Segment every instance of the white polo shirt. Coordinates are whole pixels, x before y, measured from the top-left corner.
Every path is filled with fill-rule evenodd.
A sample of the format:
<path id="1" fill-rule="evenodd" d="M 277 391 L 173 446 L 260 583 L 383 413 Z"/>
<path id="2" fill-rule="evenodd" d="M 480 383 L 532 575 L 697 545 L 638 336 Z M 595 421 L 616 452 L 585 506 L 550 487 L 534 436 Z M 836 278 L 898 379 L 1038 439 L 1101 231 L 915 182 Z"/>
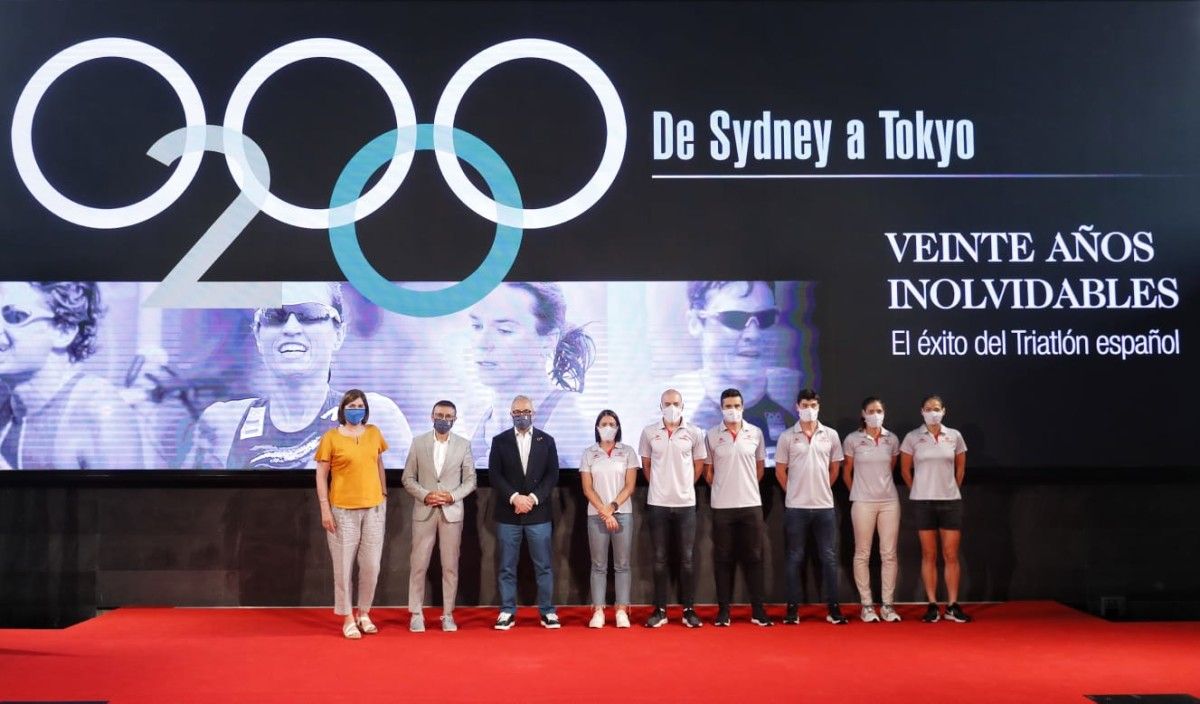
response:
<path id="1" fill-rule="evenodd" d="M 683 423 L 672 432 L 668 432 L 665 423 L 661 420 L 646 427 L 642 432 L 639 447 L 640 457 L 651 459 L 651 472 L 648 496 L 648 505 L 667 507 L 684 507 L 695 506 L 695 473 L 694 460 L 707 458 L 703 432 L 691 424 Z"/>
<path id="2" fill-rule="evenodd" d="M 606 451 L 597 443 L 585 450 L 582 456 L 579 471 L 591 475 L 593 489 L 603 503 L 608 504 L 613 501 L 624 487 L 626 471 L 640 468 L 640 458 L 634 448 L 624 443 L 615 443 L 610 453 Z M 632 513 L 632 502 L 627 498 L 617 509 L 617 513 Z M 588 515 L 599 515 L 597 510 L 589 501 L 587 509 Z"/>
<path id="3" fill-rule="evenodd" d="M 761 430 L 752 424 L 743 422 L 740 430 L 735 434 L 723 423 L 712 428 L 706 434 L 707 464 L 713 464 L 713 482 L 711 492 L 711 505 L 713 509 L 727 509 L 751 507 L 761 507 L 762 503 L 757 472 L 757 462 L 766 458 L 765 440 Z"/>
<path id="4" fill-rule="evenodd" d="M 901 445 L 900 451 L 913 457 L 913 485 L 908 497 L 913 500 L 961 500 L 961 494 L 955 478 L 954 464 L 956 455 L 968 451 L 962 436 L 958 431 L 943 425 L 936 440 L 925 425 L 908 432 Z"/>
<path id="5" fill-rule="evenodd" d="M 829 470 L 831 461 L 841 461 L 844 457 L 839 435 L 835 430 L 819 422 L 810 440 L 798 423 L 791 427 L 780 436 L 775 455 L 776 465 L 787 464 L 787 488 L 785 500 L 785 508 L 828 509 L 835 508 L 829 477 Z"/>
<path id="6" fill-rule="evenodd" d="M 893 479 L 894 459 L 900 452 L 900 439 L 885 428 L 881 428 L 879 438 L 873 438 L 863 430 L 855 431 L 848 435 L 843 444 L 844 456 L 854 460 L 853 473 L 853 481 L 850 497 L 851 501 L 877 502 L 898 500 L 898 493 Z"/>

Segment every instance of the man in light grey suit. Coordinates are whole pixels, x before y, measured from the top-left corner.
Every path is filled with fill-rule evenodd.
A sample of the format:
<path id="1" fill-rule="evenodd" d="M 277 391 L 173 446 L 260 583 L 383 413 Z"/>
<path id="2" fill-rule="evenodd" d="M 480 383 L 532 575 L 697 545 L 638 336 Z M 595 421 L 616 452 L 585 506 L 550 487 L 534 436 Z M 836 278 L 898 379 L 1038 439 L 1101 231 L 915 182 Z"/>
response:
<path id="1" fill-rule="evenodd" d="M 432 411 L 433 430 L 415 438 L 409 451 L 403 475 L 403 487 L 414 499 L 409 591 L 410 631 L 417 632 L 425 631 L 423 611 L 426 575 L 435 541 L 440 543 L 443 591 L 442 630 L 457 631 L 453 616 L 458 580 L 458 568 L 464 517 L 463 500 L 476 489 L 476 479 L 470 441 L 450 432 L 456 417 L 456 407 L 451 401 L 437 401 Z"/>

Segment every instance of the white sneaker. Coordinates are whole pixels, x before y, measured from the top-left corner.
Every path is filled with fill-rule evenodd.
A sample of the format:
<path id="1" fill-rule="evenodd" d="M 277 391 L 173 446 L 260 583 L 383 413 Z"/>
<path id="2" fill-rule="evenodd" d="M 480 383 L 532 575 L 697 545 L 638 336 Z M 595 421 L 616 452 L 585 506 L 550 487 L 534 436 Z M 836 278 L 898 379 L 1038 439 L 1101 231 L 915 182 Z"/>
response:
<path id="1" fill-rule="evenodd" d="M 603 609 L 595 609 L 593 615 L 588 624 L 589 628 L 602 628 L 605 624 L 605 615 Z"/>
<path id="2" fill-rule="evenodd" d="M 900 616 L 890 604 L 886 604 L 882 606 L 880 611 L 883 621 L 890 622 L 899 622 L 902 620 Z"/>
<path id="3" fill-rule="evenodd" d="M 861 621 L 868 623 L 880 621 L 880 619 L 872 605 L 868 604 L 863 604 L 860 614 Z"/>
<path id="4" fill-rule="evenodd" d="M 617 628 L 631 628 L 630 620 L 625 610 L 621 609 L 616 611 L 615 620 L 615 624 Z"/>

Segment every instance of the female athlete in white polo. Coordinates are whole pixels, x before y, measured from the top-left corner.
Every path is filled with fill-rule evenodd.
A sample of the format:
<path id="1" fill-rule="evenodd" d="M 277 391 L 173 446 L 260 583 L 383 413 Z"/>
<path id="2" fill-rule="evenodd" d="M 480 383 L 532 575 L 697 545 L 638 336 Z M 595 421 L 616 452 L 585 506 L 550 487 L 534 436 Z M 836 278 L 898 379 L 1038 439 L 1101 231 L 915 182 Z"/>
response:
<path id="1" fill-rule="evenodd" d="M 893 477 L 897 457 L 900 451 L 900 440 L 884 427 L 884 405 L 878 397 L 867 397 L 862 404 L 860 429 L 849 434 L 844 441 L 844 482 L 850 490 L 851 514 L 855 540 L 853 573 L 862 606 L 860 617 L 865 622 L 885 621 L 894 622 L 902 620 L 893 607 L 897 568 L 896 552 L 900 520 L 900 504 Z M 868 564 L 875 532 L 879 535 L 881 563 L 882 609 L 877 615 L 873 605 Z"/>
<path id="2" fill-rule="evenodd" d="M 633 510 L 631 498 L 636 486 L 637 471 L 642 464 L 636 449 L 622 442 L 620 419 L 614 411 L 605 409 L 597 417 L 594 434 L 596 443 L 584 451 L 579 467 L 583 493 L 588 502 L 587 530 L 591 557 L 591 594 L 594 611 L 588 627 L 602 628 L 605 621 L 606 588 L 610 545 L 613 554 L 615 593 L 615 621 L 618 628 L 630 628 L 628 612 L 631 601 L 630 559 L 633 539 Z"/>
<path id="3" fill-rule="evenodd" d="M 957 603 L 960 572 L 958 553 L 961 534 L 963 510 L 960 488 L 964 478 L 967 448 L 960 432 L 941 424 L 947 408 L 939 396 L 931 395 L 924 399 L 921 409 L 924 425 L 908 433 L 901 445 L 901 473 L 910 490 L 922 551 L 922 576 L 929 604 L 922 621 L 935 623 L 940 617 L 936 600 L 937 578 L 936 566 L 939 536 L 944 560 L 944 575 L 949 603 L 945 615 L 948 620 L 965 623 L 971 620 Z"/>

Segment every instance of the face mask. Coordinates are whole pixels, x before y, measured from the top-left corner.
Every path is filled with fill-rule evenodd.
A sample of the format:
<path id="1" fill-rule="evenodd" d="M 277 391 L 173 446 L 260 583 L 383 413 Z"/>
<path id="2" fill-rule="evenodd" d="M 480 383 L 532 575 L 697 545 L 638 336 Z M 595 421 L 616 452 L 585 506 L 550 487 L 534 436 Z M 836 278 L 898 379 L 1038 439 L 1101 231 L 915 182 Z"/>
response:
<path id="1" fill-rule="evenodd" d="M 798 417 L 801 422 L 816 422 L 819 414 L 819 408 L 800 408 L 798 411 Z"/>
<path id="2" fill-rule="evenodd" d="M 449 433 L 455 421 L 451 419 L 433 419 L 433 427 L 438 434 L 445 434 Z"/>
<path id="3" fill-rule="evenodd" d="M 723 409 L 722 414 L 725 422 L 730 423 L 738 423 L 742 421 L 743 414 L 742 409 L 731 408 L 729 409 Z"/>
<path id="4" fill-rule="evenodd" d="M 677 406 L 670 405 L 662 407 L 662 414 L 665 421 L 672 424 L 680 421 L 682 417 L 682 409 Z"/>
<path id="5" fill-rule="evenodd" d="M 944 416 L 944 412 L 940 411 L 931 411 L 929 412 L 922 412 L 922 416 L 926 425 L 936 425 L 940 424 Z"/>
<path id="6" fill-rule="evenodd" d="M 866 426 L 873 429 L 877 429 L 883 427 L 884 414 L 880 413 L 870 413 L 863 416 Z"/>
<path id="7" fill-rule="evenodd" d="M 350 424 L 355 425 L 362 423 L 366 414 L 366 409 L 362 408 L 346 408 L 344 411 L 345 420 Z"/>
<path id="8" fill-rule="evenodd" d="M 602 441 L 607 442 L 612 441 L 615 439 L 617 432 L 617 428 L 612 426 L 599 426 L 597 430 Z"/>
<path id="9" fill-rule="evenodd" d="M 522 415 L 513 415 L 513 426 L 519 431 L 524 431 L 529 429 L 532 425 L 532 416 Z"/>

